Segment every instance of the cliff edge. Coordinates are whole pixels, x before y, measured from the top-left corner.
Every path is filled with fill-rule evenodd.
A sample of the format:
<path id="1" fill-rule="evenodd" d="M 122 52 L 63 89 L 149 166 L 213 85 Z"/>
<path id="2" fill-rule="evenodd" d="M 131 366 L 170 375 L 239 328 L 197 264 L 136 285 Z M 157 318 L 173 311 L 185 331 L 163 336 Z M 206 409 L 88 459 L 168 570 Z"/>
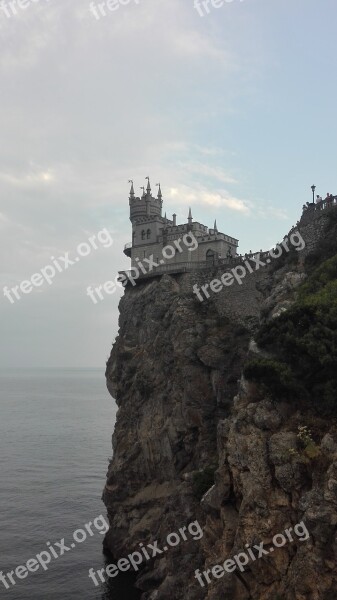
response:
<path id="1" fill-rule="evenodd" d="M 107 364 L 107 387 L 119 406 L 113 439 L 113 454 L 103 495 L 111 526 L 104 545 L 116 560 L 157 541 L 162 548 L 167 535 L 197 520 L 204 531 L 200 539 L 189 537 L 139 565 L 137 585 L 143 592 L 142 599 L 213 600 L 228 598 L 235 600 L 331 600 L 336 597 L 337 509 L 337 428 L 333 402 L 328 402 L 329 390 L 321 392 L 327 398 L 321 415 L 316 400 L 320 388 L 308 399 L 304 378 L 302 388 L 294 388 L 291 369 L 278 339 L 290 339 L 278 324 L 297 310 L 303 287 L 318 279 L 317 272 L 327 261 L 332 282 L 337 275 L 330 264 L 335 255 L 336 208 L 304 214 L 298 226 L 299 239 L 305 240 L 305 248 L 291 248 L 273 261 L 247 273 L 243 280 L 200 301 L 192 288 L 222 277 L 217 268 L 197 272 L 162 276 L 127 287 L 120 303 L 119 333 Z M 303 541 L 293 533 L 293 540 L 262 555 L 241 568 L 215 576 L 211 570 L 245 549 L 263 543 L 270 546 L 274 536 L 303 521 L 310 536 Z M 196 569 L 209 572 L 200 581 L 195 575 Z M 267 334 L 275 326 L 275 348 Z M 335 352 L 333 339 L 330 354 Z"/>

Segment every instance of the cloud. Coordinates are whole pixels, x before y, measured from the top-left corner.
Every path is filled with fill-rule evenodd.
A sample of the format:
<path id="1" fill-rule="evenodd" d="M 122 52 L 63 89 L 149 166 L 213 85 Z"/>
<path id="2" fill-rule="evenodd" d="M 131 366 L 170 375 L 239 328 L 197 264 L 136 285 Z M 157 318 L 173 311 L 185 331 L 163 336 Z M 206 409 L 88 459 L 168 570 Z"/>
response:
<path id="1" fill-rule="evenodd" d="M 273 218 L 279 220 L 285 220 L 289 219 L 287 211 L 285 209 L 272 206 L 268 205 L 261 205 L 257 207 L 257 213 L 258 217 L 265 219 L 268 219 Z"/>
<path id="2" fill-rule="evenodd" d="M 50 170 L 40 171 L 34 170 L 32 168 L 30 172 L 13 174 L 6 172 L 0 172 L 0 181 L 14 187 L 25 188 L 39 187 L 41 185 L 45 185 L 54 182 L 55 178 L 54 174 Z"/>
<path id="3" fill-rule="evenodd" d="M 3 229 L 9 224 L 9 220 L 6 216 L 6 215 L 0 212 L 0 228 Z"/>
<path id="4" fill-rule="evenodd" d="M 178 55 L 187 58 L 210 60 L 217 62 L 227 69 L 232 69 L 237 68 L 233 56 L 226 49 L 213 39 L 211 37 L 194 30 L 194 31 L 177 32 L 177 35 L 172 38 L 172 42 L 173 48 Z"/>
<path id="5" fill-rule="evenodd" d="M 249 215 L 251 211 L 251 207 L 248 202 L 248 201 L 234 197 L 225 190 L 212 193 L 204 189 L 192 189 L 185 186 L 170 188 L 168 196 L 176 201 L 178 201 L 187 205 L 196 205 L 216 207 L 220 208 L 225 207 L 232 211 L 238 212 L 244 215 Z"/>
<path id="6" fill-rule="evenodd" d="M 224 153 L 224 149 L 217 147 L 196 145 L 195 148 L 199 153 L 208 156 L 222 156 Z"/>
<path id="7" fill-rule="evenodd" d="M 117 295 L 95 308 L 84 294 L 87 286 L 113 279 L 119 270 L 129 267 L 129 261 L 122 252 L 123 245 L 131 239 L 128 196 L 130 178 L 134 179 L 137 193 L 147 174 L 151 176 L 152 190 L 160 180 L 164 197 L 164 211 L 177 213 L 179 222 L 186 220 L 189 204 L 193 207 L 193 218 L 211 226 L 214 217 L 238 238 L 249 218 L 273 208 L 247 201 L 248 177 L 238 150 L 240 146 L 241 100 L 247 89 L 251 64 L 245 27 L 238 27 L 234 11 L 218 11 L 208 19 L 200 19 L 191 2 L 176 0 L 141 0 L 140 6 L 132 2 L 98 21 L 90 13 L 88 0 L 39 0 L 11 19 L 1 17 L 0 66 L 2 81 L 0 121 L 1 138 L 7 141 L 0 147 L 1 229 L 0 249 L 4 264 L 3 285 L 15 285 L 50 262 L 50 257 L 75 248 L 83 239 L 107 226 L 115 240 L 111 250 L 94 253 L 75 268 L 64 273 L 42 294 L 31 295 L 14 307 L 6 323 L 11 334 L 10 343 L 15 361 L 26 360 L 26 355 L 17 356 L 17 350 L 22 348 L 17 315 L 26 315 L 27 339 L 34 337 L 33 324 L 38 314 L 40 331 L 49 331 L 40 347 L 33 348 L 29 360 L 45 361 L 45 347 L 51 348 L 51 363 L 59 351 L 64 363 L 73 364 L 74 356 L 81 356 L 82 349 L 76 336 L 66 325 L 62 330 L 65 317 L 73 322 L 81 315 L 79 330 L 96 330 L 97 321 L 102 320 L 102 330 L 110 343 L 117 330 Z M 93 338 L 92 362 L 98 364 L 107 352 L 106 339 Z M 61 345 L 54 345 L 60 331 Z"/>
<path id="8" fill-rule="evenodd" d="M 221 167 L 208 165 L 197 161 L 193 163 L 184 163 L 180 166 L 184 169 L 191 173 L 205 176 L 211 179 L 227 184 L 235 184 L 239 182 L 234 178 Z"/>

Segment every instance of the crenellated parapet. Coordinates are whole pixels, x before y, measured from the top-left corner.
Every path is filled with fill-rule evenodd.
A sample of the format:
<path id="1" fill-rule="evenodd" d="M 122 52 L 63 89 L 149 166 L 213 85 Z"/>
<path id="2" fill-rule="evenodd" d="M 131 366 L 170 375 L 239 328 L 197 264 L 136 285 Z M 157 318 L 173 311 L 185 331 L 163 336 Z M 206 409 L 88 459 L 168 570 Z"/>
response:
<path id="1" fill-rule="evenodd" d="M 157 216 L 162 217 L 162 196 L 160 186 L 158 183 L 159 188 L 157 197 L 152 196 L 150 181 L 149 177 L 147 177 L 148 182 L 146 188 L 142 186 L 143 193 L 141 197 L 135 195 L 133 182 L 131 179 L 131 186 L 129 198 L 130 214 L 130 219 L 132 223 L 137 220 Z"/>

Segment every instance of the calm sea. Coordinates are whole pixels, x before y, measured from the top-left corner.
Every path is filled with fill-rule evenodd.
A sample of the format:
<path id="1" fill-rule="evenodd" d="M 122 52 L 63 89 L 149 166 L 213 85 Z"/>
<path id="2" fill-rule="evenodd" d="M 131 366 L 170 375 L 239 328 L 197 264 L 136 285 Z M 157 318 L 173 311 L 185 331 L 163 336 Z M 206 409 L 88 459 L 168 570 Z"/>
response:
<path id="1" fill-rule="evenodd" d="M 111 456 L 111 437 L 115 422 L 116 406 L 105 387 L 104 372 L 96 369 L 82 370 L 18 370 L 0 371 L 0 471 L 1 475 L 0 494 L 0 571 L 6 573 L 25 563 L 43 550 L 48 550 L 45 542 L 72 541 L 72 533 L 102 514 L 107 517 L 101 498 L 108 462 Z M 106 564 L 102 549 L 103 536 L 93 529 L 96 534 L 57 559 L 53 559 L 46 572 L 41 569 L 21 580 L 7 590 L 0 581 L 0 599 L 16 600 L 137 600 L 140 594 L 133 588 L 130 578 L 122 579 L 120 575 L 106 585 L 96 588 L 88 577 L 89 568 L 100 569 Z"/>

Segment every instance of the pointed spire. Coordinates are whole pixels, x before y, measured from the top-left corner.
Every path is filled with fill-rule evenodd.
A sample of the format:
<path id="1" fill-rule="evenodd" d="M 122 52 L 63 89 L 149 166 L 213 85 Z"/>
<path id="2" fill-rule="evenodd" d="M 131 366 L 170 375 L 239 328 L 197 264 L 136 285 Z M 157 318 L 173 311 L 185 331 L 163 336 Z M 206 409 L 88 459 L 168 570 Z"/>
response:
<path id="1" fill-rule="evenodd" d="M 135 196 L 133 181 L 134 180 L 128 180 L 129 183 L 131 183 L 130 195 L 130 199 L 134 198 Z"/>
<path id="2" fill-rule="evenodd" d="M 158 197 L 157 195 L 158 200 L 162 201 L 160 200 L 162 200 L 162 195 L 160 183 L 157 183 L 156 185 L 158 188 Z"/>
<path id="3" fill-rule="evenodd" d="M 192 229 L 192 218 L 193 220 L 192 215 L 191 208 L 189 208 L 188 221 L 188 230 L 191 231 Z"/>
<path id="4" fill-rule="evenodd" d="M 218 232 L 216 220 L 214 222 L 214 231 L 217 232 Z"/>
<path id="5" fill-rule="evenodd" d="M 167 214 L 165 211 L 165 217 L 164 218 L 166 223 L 167 221 Z"/>
<path id="6" fill-rule="evenodd" d="M 151 193 L 150 179 L 148 175 L 147 177 L 144 178 L 148 180 L 148 182 L 146 190 L 148 195 L 152 194 Z"/>

